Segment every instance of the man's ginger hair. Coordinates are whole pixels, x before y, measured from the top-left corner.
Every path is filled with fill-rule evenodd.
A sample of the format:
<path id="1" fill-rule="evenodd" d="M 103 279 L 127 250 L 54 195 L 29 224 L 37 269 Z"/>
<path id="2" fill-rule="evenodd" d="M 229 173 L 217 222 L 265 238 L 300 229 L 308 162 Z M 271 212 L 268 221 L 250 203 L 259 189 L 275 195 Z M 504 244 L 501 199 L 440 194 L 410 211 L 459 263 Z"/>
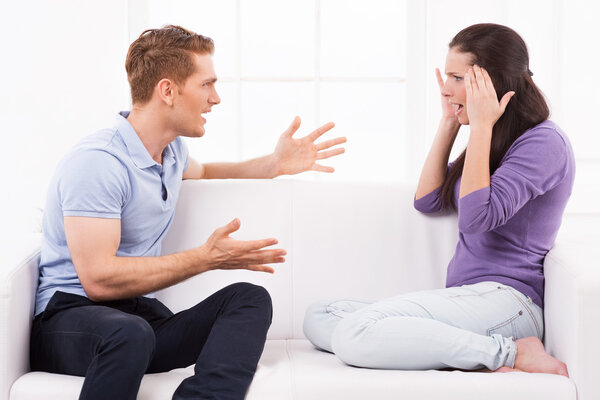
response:
<path id="1" fill-rule="evenodd" d="M 158 29 L 149 29 L 145 31 L 130 45 L 127 55 L 125 66 L 129 83 L 131 89 L 132 103 L 142 105 L 150 101 L 154 88 L 159 81 L 165 78 L 173 80 L 177 85 L 183 85 L 188 77 L 195 72 L 195 66 L 192 54 L 214 54 L 214 43 L 210 38 L 197 34 L 182 27 L 174 25 L 167 25 Z"/>

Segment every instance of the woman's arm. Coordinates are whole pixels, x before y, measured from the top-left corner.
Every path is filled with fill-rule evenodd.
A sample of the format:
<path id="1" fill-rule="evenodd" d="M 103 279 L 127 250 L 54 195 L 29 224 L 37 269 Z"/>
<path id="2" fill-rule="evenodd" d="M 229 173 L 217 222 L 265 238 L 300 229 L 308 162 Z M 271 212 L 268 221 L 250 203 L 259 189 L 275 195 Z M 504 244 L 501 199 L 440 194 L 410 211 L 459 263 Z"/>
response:
<path id="1" fill-rule="evenodd" d="M 466 152 L 465 162 L 461 181 L 459 198 L 462 198 L 473 192 L 490 186 L 489 159 L 493 127 L 502 115 L 515 92 L 506 93 L 499 103 L 489 73 L 475 64 L 465 76 L 465 81 L 467 100 L 467 111 L 471 130 Z"/>
<path id="2" fill-rule="evenodd" d="M 449 156 L 460 126 L 453 108 L 443 94 L 441 95 L 442 115 L 434 141 L 422 169 L 415 197 L 415 200 L 422 198 L 442 185 L 446 175 Z M 441 93 L 445 84 L 444 83 L 440 71 L 436 68 L 436 76 Z"/>

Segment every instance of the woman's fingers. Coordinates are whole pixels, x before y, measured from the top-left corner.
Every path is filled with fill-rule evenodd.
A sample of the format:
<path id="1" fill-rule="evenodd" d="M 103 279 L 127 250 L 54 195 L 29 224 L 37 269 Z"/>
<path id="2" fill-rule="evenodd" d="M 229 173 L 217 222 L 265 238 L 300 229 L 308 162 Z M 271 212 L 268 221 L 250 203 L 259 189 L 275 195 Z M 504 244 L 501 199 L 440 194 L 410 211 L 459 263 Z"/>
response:
<path id="1" fill-rule="evenodd" d="M 467 72 L 464 77 L 467 97 L 472 97 L 474 88 L 473 87 L 474 83 L 473 82 L 472 69 L 470 68 Z"/>
<path id="2" fill-rule="evenodd" d="M 439 68 L 436 68 L 436 75 L 437 81 L 441 92 L 444 86 L 444 82 L 440 72 Z"/>
<path id="3" fill-rule="evenodd" d="M 488 87 L 486 87 L 486 82 L 481 67 L 477 65 L 474 65 L 472 69 L 474 73 L 475 78 L 477 85 L 480 90 L 484 90 Z"/>
<path id="4" fill-rule="evenodd" d="M 515 94 L 514 90 L 509 92 L 507 92 L 502 98 L 500 102 L 500 106 L 501 114 L 503 114 L 508 104 L 511 99 Z"/>

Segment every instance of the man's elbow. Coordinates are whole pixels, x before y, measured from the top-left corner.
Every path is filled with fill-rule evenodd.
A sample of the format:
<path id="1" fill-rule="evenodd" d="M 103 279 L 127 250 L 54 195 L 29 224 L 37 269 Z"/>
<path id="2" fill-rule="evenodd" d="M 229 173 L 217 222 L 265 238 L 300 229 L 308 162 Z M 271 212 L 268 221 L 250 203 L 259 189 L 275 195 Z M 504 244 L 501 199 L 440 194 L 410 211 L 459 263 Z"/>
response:
<path id="1" fill-rule="evenodd" d="M 79 279 L 87 297 L 94 302 L 99 302 L 103 301 L 114 300 L 114 296 L 111 295 L 111 292 L 107 286 L 101 283 L 103 282 L 97 277 L 86 275 L 79 275 Z"/>

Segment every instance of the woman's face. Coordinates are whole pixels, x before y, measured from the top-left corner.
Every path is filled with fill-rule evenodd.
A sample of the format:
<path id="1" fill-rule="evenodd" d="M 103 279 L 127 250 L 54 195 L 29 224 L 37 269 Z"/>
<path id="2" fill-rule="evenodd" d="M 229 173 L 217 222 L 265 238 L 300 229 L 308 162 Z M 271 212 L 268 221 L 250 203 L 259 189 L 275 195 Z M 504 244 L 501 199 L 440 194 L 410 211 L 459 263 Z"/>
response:
<path id="1" fill-rule="evenodd" d="M 468 126 L 469 122 L 466 106 L 466 93 L 464 79 L 467 72 L 473 65 L 472 60 L 475 57 L 470 53 L 458 52 L 455 48 L 451 48 L 446 58 L 445 73 L 447 77 L 442 90 L 442 94 L 455 109 L 455 113 L 460 124 Z"/>

